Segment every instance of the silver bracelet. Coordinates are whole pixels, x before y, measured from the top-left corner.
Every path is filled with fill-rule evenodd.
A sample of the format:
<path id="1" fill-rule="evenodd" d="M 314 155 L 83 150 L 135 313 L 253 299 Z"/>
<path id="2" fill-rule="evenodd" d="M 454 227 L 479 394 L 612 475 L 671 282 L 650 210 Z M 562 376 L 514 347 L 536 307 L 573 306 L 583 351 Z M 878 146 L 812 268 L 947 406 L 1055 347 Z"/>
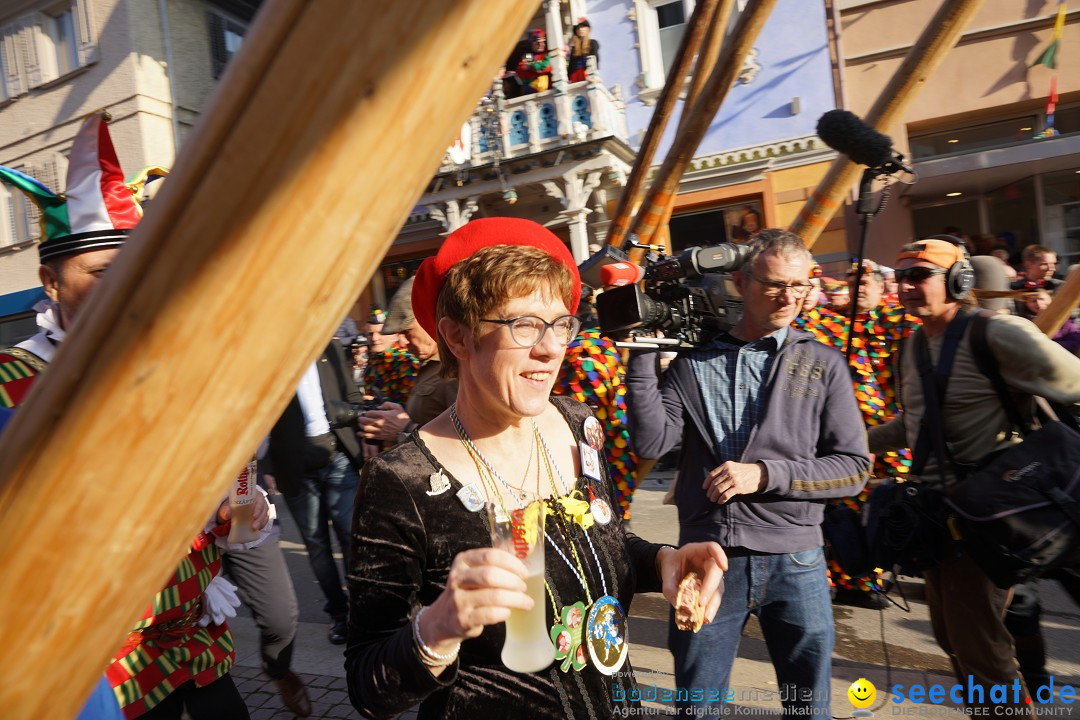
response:
<path id="1" fill-rule="evenodd" d="M 420 620 L 422 616 L 427 610 L 428 606 L 421 606 L 412 620 L 412 629 L 414 640 L 417 646 L 422 662 L 429 667 L 436 667 L 449 665 L 456 659 L 462 643 L 458 642 L 455 648 L 449 653 L 441 654 L 436 652 L 426 645 L 422 639 L 420 633 Z"/>

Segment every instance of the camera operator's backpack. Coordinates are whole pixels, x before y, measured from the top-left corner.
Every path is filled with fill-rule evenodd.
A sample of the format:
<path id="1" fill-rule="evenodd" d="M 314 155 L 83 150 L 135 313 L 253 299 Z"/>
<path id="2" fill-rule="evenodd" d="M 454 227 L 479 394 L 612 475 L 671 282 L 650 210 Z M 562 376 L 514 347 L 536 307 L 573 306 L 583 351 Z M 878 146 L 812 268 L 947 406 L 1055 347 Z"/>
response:
<path id="1" fill-rule="evenodd" d="M 986 334 L 989 315 L 980 313 L 972 319 L 971 346 L 979 370 L 990 379 L 1011 422 L 1024 436 L 1023 442 L 989 457 L 951 492 L 946 502 L 956 513 L 950 521 L 963 539 L 967 551 L 996 585 L 1005 589 L 1018 582 L 1042 576 L 1057 567 L 1080 567 L 1080 435 L 1075 420 L 1065 408 L 1053 408 L 1059 420 L 1045 422 L 1040 429 L 1033 431 L 1017 408 L 987 343 Z"/>

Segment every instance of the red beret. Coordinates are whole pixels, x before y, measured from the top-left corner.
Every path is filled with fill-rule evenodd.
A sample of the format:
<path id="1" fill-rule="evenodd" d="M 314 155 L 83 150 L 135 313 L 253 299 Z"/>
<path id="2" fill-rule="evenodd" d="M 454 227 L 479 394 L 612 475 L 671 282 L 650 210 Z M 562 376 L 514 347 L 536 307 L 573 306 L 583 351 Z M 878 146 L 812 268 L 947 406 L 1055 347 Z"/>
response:
<path id="1" fill-rule="evenodd" d="M 433 338 L 437 336 L 436 325 L 436 303 L 449 271 L 453 265 L 483 248 L 498 245 L 519 245 L 536 247 L 546 252 L 571 270 L 574 283 L 570 313 L 576 313 L 581 294 L 580 277 L 576 264 L 567 246 L 554 234 L 536 222 L 518 218 L 486 218 L 471 221 L 449 235 L 436 255 L 425 260 L 417 271 L 412 292 L 413 311 L 417 321 Z"/>

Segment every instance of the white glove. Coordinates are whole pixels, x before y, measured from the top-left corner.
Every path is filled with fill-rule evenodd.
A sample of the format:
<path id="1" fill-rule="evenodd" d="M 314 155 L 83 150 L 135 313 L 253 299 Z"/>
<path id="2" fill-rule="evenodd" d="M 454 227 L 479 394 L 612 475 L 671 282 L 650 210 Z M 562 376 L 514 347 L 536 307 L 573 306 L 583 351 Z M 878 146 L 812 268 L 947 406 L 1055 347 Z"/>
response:
<path id="1" fill-rule="evenodd" d="M 220 575 L 213 578 L 204 591 L 203 596 L 204 613 L 198 622 L 199 626 L 205 627 L 212 622 L 217 625 L 221 625 L 225 623 L 227 617 L 236 617 L 236 609 L 242 603 L 236 593 L 236 587 Z"/>

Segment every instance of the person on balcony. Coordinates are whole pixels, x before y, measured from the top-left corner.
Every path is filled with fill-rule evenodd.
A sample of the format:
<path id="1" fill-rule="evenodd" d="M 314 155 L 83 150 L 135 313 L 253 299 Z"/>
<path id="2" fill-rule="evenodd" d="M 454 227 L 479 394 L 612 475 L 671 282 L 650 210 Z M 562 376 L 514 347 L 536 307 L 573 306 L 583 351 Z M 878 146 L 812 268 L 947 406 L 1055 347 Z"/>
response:
<path id="1" fill-rule="evenodd" d="M 551 61 L 553 56 L 549 51 L 546 44 L 546 36 L 543 30 L 537 29 L 531 29 L 528 34 L 531 51 L 523 55 L 517 67 L 516 73 L 522 82 L 523 90 L 528 93 L 534 93 L 546 91 L 550 86 L 552 67 Z"/>
<path id="2" fill-rule="evenodd" d="M 595 60 L 596 66 L 599 67 L 598 51 L 599 43 L 590 37 L 591 25 L 586 17 L 581 17 L 578 22 L 573 28 L 572 36 L 569 43 L 569 81 L 573 83 L 587 80 L 587 57 L 592 56 Z"/>

